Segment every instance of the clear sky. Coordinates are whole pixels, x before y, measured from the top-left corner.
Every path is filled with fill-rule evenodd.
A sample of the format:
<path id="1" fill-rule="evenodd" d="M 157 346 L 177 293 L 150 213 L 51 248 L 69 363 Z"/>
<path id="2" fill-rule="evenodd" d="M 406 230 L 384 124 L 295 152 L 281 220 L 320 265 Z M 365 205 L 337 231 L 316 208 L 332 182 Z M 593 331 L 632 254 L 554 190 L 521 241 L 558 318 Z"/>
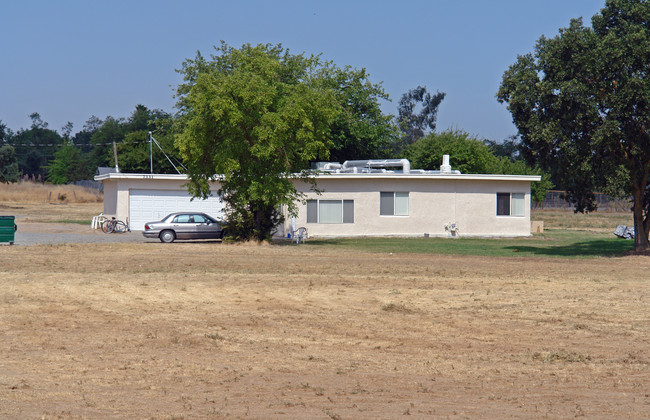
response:
<path id="1" fill-rule="evenodd" d="M 76 0 L 2 0 L 0 6 L 0 120 L 14 131 L 30 126 L 29 113 L 38 112 L 51 129 L 59 130 L 69 121 L 74 124 L 73 133 L 80 130 L 89 117 L 129 117 L 137 104 L 174 113 L 174 87 L 181 80 L 175 71 L 185 59 L 194 57 L 197 49 L 207 56 L 222 39 L 235 48 L 245 43 L 281 43 L 295 53 L 319 54 L 339 65 L 367 69 L 373 82 L 381 82 L 393 101 L 383 105 L 384 112 L 396 114 L 398 100 L 404 92 L 419 85 L 448 94 L 439 108 L 438 129 L 459 128 L 481 138 L 500 140 L 516 133 L 509 112 L 495 98 L 503 73 L 518 55 L 530 52 L 541 35 L 552 37 L 573 18 L 583 17 L 586 24 L 604 5 L 605 0 L 501 0 L 357 1 L 353 0 L 281 1 L 112 0 L 108 1 Z"/>

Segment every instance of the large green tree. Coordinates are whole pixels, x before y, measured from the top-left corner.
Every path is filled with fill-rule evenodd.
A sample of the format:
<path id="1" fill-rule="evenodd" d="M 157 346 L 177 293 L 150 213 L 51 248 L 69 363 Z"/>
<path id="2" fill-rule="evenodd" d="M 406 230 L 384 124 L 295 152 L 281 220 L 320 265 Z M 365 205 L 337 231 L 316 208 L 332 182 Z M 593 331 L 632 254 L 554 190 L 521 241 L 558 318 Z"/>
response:
<path id="1" fill-rule="evenodd" d="M 222 43 L 208 60 L 198 53 L 195 58 L 186 60 L 179 71 L 185 80 L 177 89 L 179 116 L 176 143 L 187 165 L 189 178 L 188 190 L 196 197 L 207 197 L 210 193 L 209 181 L 217 179 L 221 182 L 218 193 L 225 202 L 230 234 L 239 239 L 265 240 L 270 238 L 274 226 L 282 220 L 280 206 L 286 206 L 291 214 L 297 211 L 296 201 L 303 197 L 292 183 L 297 178 L 314 183 L 313 175 L 307 169 L 310 161 L 327 157 L 330 146 L 330 126 L 341 110 L 336 94 L 317 77 L 322 65 L 318 57 L 292 54 L 279 45 L 244 45 L 240 48 L 234 48 Z"/>
<path id="2" fill-rule="evenodd" d="M 650 2 L 642 0 L 608 0 L 602 10 L 592 18 L 592 27 L 585 27 L 580 19 L 574 20 L 554 38 L 539 38 L 534 52 L 522 56 L 505 72 L 497 97 L 500 102 L 507 103 L 522 140 L 524 156 L 530 161 L 538 162 L 568 189 L 570 199 L 575 203 L 577 212 L 595 210 L 594 191 L 615 192 L 632 196 L 635 234 L 635 250 L 646 251 L 650 249 L 648 237 L 650 205 L 648 186 L 650 161 Z"/>

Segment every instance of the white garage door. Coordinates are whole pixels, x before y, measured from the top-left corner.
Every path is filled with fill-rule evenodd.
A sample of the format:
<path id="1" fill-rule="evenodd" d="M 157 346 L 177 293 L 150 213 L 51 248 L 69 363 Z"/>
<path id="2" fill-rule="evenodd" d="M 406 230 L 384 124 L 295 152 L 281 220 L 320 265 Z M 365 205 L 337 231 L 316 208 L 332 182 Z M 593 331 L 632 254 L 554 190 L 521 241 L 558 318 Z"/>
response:
<path id="1" fill-rule="evenodd" d="M 129 220 L 131 230 L 136 230 L 143 231 L 145 223 L 160 220 L 165 216 L 173 212 L 186 211 L 195 211 L 205 213 L 217 219 L 223 219 L 223 202 L 216 196 L 212 196 L 205 200 L 198 198 L 191 200 L 191 196 L 185 191 L 153 190 L 130 190 L 129 199 Z"/>

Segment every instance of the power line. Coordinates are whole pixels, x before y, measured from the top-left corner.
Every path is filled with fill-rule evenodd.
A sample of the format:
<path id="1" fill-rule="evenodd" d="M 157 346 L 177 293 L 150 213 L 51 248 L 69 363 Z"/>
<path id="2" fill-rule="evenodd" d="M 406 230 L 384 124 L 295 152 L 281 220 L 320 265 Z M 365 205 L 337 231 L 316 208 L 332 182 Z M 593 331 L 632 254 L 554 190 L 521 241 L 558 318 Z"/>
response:
<path id="1" fill-rule="evenodd" d="M 102 143 L 68 143 L 46 144 L 32 144 L 34 143 L 26 144 L 13 144 L 9 142 L 4 143 L 13 147 L 37 147 L 70 146 L 79 146 L 77 147 L 87 146 L 94 147 L 92 146 L 112 145 L 112 142 Z M 148 143 L 148 141 L 122 141 L 117 143 L 118 145 L 123 144 L 137 144 Z"/>

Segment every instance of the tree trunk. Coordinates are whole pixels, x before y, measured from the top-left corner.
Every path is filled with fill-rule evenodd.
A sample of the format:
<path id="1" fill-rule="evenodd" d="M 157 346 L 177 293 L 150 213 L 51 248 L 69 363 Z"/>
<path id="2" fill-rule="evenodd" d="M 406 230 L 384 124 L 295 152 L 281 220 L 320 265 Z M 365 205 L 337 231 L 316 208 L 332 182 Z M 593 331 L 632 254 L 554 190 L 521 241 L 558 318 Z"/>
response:
<path id="1" fill-rule="evenodd" d="M 266 239 L 264 233 L 263 226 L 263 222 L 264 212 L 257 208 L 254 212 L 254 216 L 255 230 L 254 239 L 259 242 L 261 242 Z"/>
<path id="2" fill-rule="evenodd" d="M 648 232 L 644 217 L 643 210 L 645 186 L 633 185 L 633 212 L 635 235 L 635 252 L 650 250 L 650 245 Z"/>

